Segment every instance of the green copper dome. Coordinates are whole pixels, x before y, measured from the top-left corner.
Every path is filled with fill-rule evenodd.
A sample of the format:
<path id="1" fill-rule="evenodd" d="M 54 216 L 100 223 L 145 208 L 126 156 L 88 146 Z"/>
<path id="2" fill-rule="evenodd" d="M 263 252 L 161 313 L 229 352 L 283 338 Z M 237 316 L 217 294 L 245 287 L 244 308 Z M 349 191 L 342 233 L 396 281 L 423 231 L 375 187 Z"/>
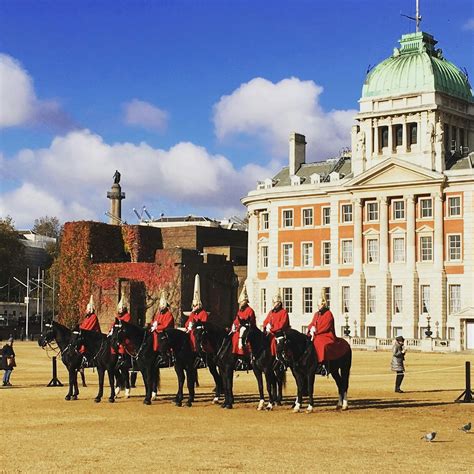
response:
<path id="1" fill-rule="evenodd" d="M 473 102 L 473 94 L 466 75 L 453 64 L 444 58 L 440 49 L 434 49 L 437 42 L 430 34 L 421 32 L 403 35 L 400 41 L 400 49 L 395 48 L 392 56 L 379 64 L 368 73 L 362 91 L 362 98 L 381 96 L 387 96 L 426 91 L 439 91 L 464 100 Z"/>

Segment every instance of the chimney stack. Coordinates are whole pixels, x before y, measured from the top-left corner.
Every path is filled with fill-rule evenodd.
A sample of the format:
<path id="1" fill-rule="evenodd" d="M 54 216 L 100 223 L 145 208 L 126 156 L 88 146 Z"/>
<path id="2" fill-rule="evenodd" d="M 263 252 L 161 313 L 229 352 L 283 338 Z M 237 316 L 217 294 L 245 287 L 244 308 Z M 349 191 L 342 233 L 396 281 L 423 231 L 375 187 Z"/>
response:
<path id="1" fill-rule="evenodd" d="M 289 145 L 289 172 L 290 176 L 295 175 L 301 166 L 301 165 L 305 163 L 305 149 L 306 141 L 304 135 L 293 132 L 290 134 Z"/>

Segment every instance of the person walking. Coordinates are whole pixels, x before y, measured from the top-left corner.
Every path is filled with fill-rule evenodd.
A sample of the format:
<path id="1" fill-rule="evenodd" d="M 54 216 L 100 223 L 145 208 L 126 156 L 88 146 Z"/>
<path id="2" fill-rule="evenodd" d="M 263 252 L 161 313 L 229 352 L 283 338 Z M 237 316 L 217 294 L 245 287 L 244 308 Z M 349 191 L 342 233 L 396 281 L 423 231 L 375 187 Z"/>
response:
<path id="1" fill-rule="evenodd" d="M 2 349 L 2 367 L 4 371 L 3 382 L 3 386 L 13 386 L 10 382 L 11 373 L 16 365 L 15 358 L 15 353 L 13 347 L 13 341 L 14 341 L 13 337 L 10 337 L 7 342 Z"/>
<path id="2" fill-rule="evenodd" d="M 403 336 L 396 336 L 392 351 L 393 354 L 391 364 L 391 370 L 396 372 L 395 391 L 397 393 L 404 393 L 401 389 L 401 385 L 404 378 L 405 369 L 404 364 L 406 349 L 404 346 L 404 340 Z"/>

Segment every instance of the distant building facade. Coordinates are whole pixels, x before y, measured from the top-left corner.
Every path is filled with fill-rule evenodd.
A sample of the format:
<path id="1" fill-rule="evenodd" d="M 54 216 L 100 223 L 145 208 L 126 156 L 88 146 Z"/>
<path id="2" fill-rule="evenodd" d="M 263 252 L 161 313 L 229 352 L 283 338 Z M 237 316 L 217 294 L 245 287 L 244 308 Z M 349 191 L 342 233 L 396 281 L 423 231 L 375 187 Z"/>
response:
<path id="1" fill-rule="evenodd" d="M 317 298 L 324 286 L 340 336 L 347 323 L 353 336 L 366 339 L 377 338 L 388 340 L 400 334 L 418 344 L 429 326 L 440 348 L 455 350 L 474 349 L 474 152 L 474 106 L 472 92 L 466 75 L 444 58 L 431 35 L 421 32 L 403 36 L 393 55 L 370 71 L 364 83 L 356 125 L 352 129 L 352 152 L 321 163 L 306 163 L 304 136 L 295 133 L 290 136 L 289 164 L 275 176 L 262 182 L 242 200 L 248 209 L 249 223 L 248 290 L 260 324 L 270 308 L 272 296 L 279 291 L 288 310 L 293 328 L 304 330 L 316 308 Z"/>

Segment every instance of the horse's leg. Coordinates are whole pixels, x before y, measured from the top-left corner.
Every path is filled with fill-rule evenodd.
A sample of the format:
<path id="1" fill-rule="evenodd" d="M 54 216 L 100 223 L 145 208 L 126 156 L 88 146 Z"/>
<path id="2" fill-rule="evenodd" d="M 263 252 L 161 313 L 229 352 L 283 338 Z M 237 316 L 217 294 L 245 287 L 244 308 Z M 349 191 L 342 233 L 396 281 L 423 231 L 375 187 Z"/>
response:
<path id="1" fill-rule="evenodd" d="M 147 405 L 151 405 L 152 391 L 153 384 L 152 377 L 152 368 L 148 366 L 144 366 L 143 371 L 143 377 L 145 381 L 145 398 L 143 402 L 143 403 Z"/>
<path id="2" fill-rule="evenodd" d="M 303 398 L 303 394 L 305 390 L 306 381 L 304 377 L 299 372 L 295 370 L 294 373 L 295 378 L 297 387 L 297 395 L 295 403 L 293 409 L 294 412 L 297 413 L 299 412 L 302 404 Z"/>
<path id="3" fill-rule="evenodd" d="M 194 400 L 195 394 L 195 382 L 197 369 L 195 369 L 192 365 L 186 369 L 187 384 L 188 390 L 188 396 L 187 407 L 191 407 Z"/>
<path id="4" fill-rule="evenodd" d="M 99 384 L 99 389 L 97 394 L 94 400 L 96 403 L 100 402 L 103 395 L 104 375 L 104 371 L 101 367 L 97 367 L 98 378 Z"/>
<path id="5" fill-rule="evenodd" d="M 178 391 L 175 398 L 175 402 L 176 406 L 182 406 L 183 394 L 183 389 L 185 378 L 185 376 L 184 369 L 178 365 L 175 365 L 175 371 L 177 375 L 178 383 Z"/>
<path id="6" fill-rule="evenodd" d="M 275 393 L 274 380 L 272 374 L 272 370 L 271 369 L 265 371 L 265 377 L 267 390 L 269 398 L 269 402 L 267 405 L 266 410 L 270 411 L 273 410 L 273 406 L 275 399 L 274 395 Z"/>
<path id="7" fill-rule="evenodd" d="M 265 400 L 264 399 L 263 380 L 263 376 L 262 372 L 258 367 L 257 369 L 256 364 L 254 364 L 253 369 L 254 374 L 256 378 L 258 387 L 259 395 L 259 402 L 257 408 L 258 411 L 261 411 L 263 409 Z"/>
<path id="8" fill-rule="evenodd" d="M 85 372 L 83 368 L 81 369 L 80 370 L 81 379 L 82 383 L 82 387 L 87 387 L 87 386 L 85 378 Z"/>
<path id="9" fill-rule="evenodd" d="M 75 370 L 70 367 L 68 367 L 68 384 L 69 386 L 67 395 L 65 396 L 65 400 L 70 401 L 73 394 L 73 385 L 74 387 L 73 380 L 73 371 Z"/>
<path id="10" fill-rule="evenodd" d="M 222 382 L 220 374 L 219 374 L 216 366 L 214 361 L 209 361 L 208 366 L 210 372 L 213 377 L 215 384 L 214 392 L 215 396 L 214 395 L 213 403 L 218 403 L 219 399 L 222 389 Z"/>
<path id="11" fill-rule="evenodd" d="M 115 380 L 117 372 L 115 368 L 115 363 L 112 363 L 114 364 L 110 364 L 107 368 L 102 368 L 103 374 L 107 370 L 108 377 L 109 379 L 110 391 L 110 395 L 108 400 L 110 403 L 114 403 L 116 394 L 115 387 Z M 104 375 L 102 377 L 102 391 L 103 389 L 104 379 Z"/>
<path id="12" fill-rule="evenodd" d="M 130 379 L 130 375 L 129 371 L 127 367 L 126 366 L 123 370 L 124 374 L 125 388 L 125 398 L 130 398 L 130 393 L 131 391 L 130 386 L 131 388 Z"/>
<path id="13" fill-rule="evenodd" d="M 311 369 L 310 368 L 308 375 L 307 374 L 308 393 L 309 401 L 308 405 L 307 410 L 309 413 L 313 411 L 314 403 L 314 396 L 313 398 L 314 390 L 315 374 L 315 370 Z"/>

